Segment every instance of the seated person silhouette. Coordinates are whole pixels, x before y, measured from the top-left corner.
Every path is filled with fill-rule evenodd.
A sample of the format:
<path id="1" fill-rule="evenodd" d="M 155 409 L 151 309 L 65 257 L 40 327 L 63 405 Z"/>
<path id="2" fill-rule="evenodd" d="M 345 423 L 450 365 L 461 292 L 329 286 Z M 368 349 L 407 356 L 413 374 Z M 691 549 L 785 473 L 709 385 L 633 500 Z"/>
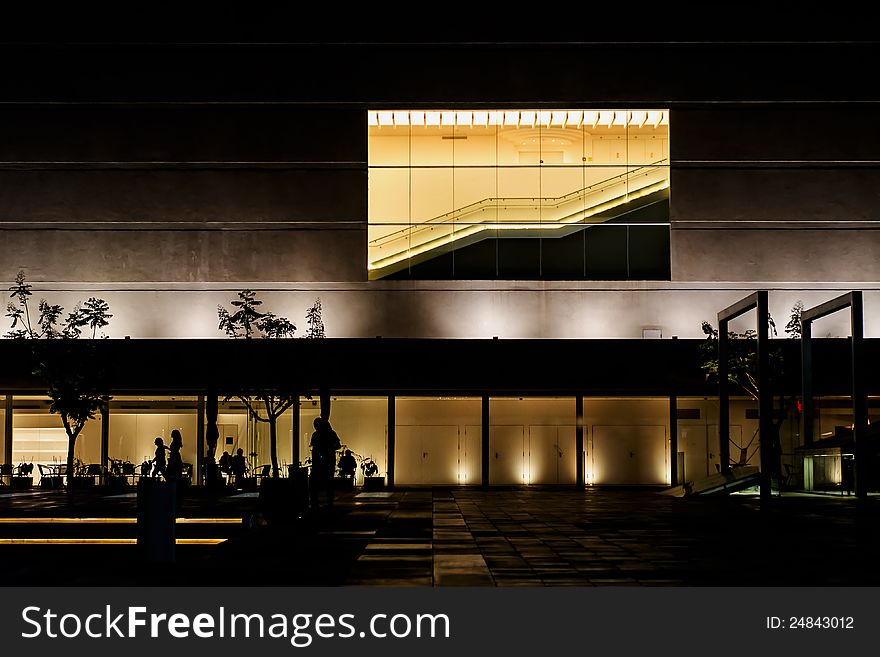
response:
<path id="1" fill-rule="evenodd" d="M 231 457 L 228 451 L 224 451 L 219 460 L 218 466 L 221 472 L 226 474 L 230 474 L 230 463 Z"/>
<path id="2" fill-rule="evenodd" d="M 346 449 L 344 455 L 339 459 L 338 466 L 341 477 L 345 478 L 354 479 L 356 468 L 357 466 L 355 457 L 352 454 L 351 450 Z"/>

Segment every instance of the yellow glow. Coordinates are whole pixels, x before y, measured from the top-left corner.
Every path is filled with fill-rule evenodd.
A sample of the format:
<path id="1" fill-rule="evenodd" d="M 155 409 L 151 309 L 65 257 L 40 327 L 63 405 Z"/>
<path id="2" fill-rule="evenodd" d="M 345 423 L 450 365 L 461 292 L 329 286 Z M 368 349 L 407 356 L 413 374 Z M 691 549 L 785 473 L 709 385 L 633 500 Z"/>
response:
<path id="1" fill-rule="evenodd" d="M 435 239 L 415 247 L 404 250 L 397 254 L 383 258 L 368 264 L 368 270 L 379 269 L 400 262 L 417 255 L 423 254 L 474 234 L 487 230 L 554 230 L 563 228 L 582 221 L 590 217 L 644 196 L 670 187 L 667 180 L 618 197 L 611 201 L 597 205 L 581 213 L 578 213 L 559 222 L 533 223 L 497 223 L 472 225 L 440 238 Z"/>
<path id="2" fill-rule="evenodd" d="M 385 111 L 369 110 L 368 115 L 368 125 L 372 127 L 383 126 L 465 126 L 469 127 L 493 125 L 518 126 L 569 127 L 587 125 L 593 128 L 597 126 L 631 126 L 642 127 L 648 123 L 656 128 L 660 125 L 668 125 L 668 110 L 638 110 L 634 111 L 622 110 L 576 111 L 571 110 L 473 111 Z"/>
<path id="3" fill-rule="evenodd" d="M 124 545 L 137 545 L 137 538 L 0 538 L 0 545 Z M 176 545 L 216 545 L 224 542 L 228 539 L 214 539 L 200 538 L 184 539 L 176 539 Z"/>

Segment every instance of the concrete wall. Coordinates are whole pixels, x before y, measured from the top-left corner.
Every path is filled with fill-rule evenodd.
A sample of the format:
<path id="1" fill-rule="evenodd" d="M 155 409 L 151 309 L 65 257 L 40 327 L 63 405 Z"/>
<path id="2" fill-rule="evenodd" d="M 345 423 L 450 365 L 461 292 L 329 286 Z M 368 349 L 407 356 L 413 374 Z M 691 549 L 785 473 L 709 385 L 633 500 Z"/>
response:
<path id="1" fill-rule="evenodd" d="M 348 86 L 328 71 L 325 49 L 300 46 L 271 61 L 250 50 L 237 59 L 215 52 L 211 71 L 226 70 L 230 80 L 254 76 L 234 89 L 211 73 L 179 87 L 174 58 L 164 51 L 151 61 L 144 46 L 127 66 L 96 50 L 80 56 L 107 63 L 100 86 L 48 51 L 27 61 L 45 83 L 37 89 L 21 71 L 13 73 L 1 95 L 12 102 L 0 110 L 0 281 L 10 282 L 21 268 L 42 294 L 67 305 L 94 293 L 109 299 L 115 314 L 110 334 L 137 337 L 218 337 L 215 308 L 244 287 L 280 291 L 265 295 L 272 309 L 298 319 L 317 295 L 325 302 L 328 333 L 335 336 L 522 337 L 640 337 L 643 327 L 661 328 L 664 336 L 700 337 L 699 322 L 755 288 L 770 288 L 772 309 L 781 326 L 796 298 L 810 305 L 854 288 L 867 289 L 867 335 L 880 335 L 878 197 L 880 138 L 875 113 L 861 105 L 808 103 L 821 98 L 860 99 L 870 88 L 847 96 L 843 78 L 818 89 L 799 68 L 773 84 L 728 52 L 701 59 L 661 45 L 647 68 L 644 49 L 626 55 L 616 47 L 593 52 L 587 61 L 578 48 L 509 48 L 502 59 L 494 49 L 420 49 L 412 67 L 434 61 L 432 76 L 412 76 L 387 65 L 393 49 L 376 48 L 356 58 L 357 48 L 336 49 L 336 59 L 352 51 Z M 670 107 L 672 283 L 366 282 L 367 142 L 366 107 L 435 105 L 442 100 L 459 107 L 476 104 L 552 107 Z M 836 61 L 817 45 L 804 51 L 801 63 Z M 177 50 L 181 70 L 211 54 Z M 449 72 L 477 60 L 488 64 L 476 77 Z M 819 334 L 846 335 L 845 321 L 835 317 Z M 747 52 L 757 63 L 782 47 L 759 46 Z M 168 72 L 167 79 L 156 80 L 152 65 Z M 21 104 L 48 99 L 54 104 Z"/>

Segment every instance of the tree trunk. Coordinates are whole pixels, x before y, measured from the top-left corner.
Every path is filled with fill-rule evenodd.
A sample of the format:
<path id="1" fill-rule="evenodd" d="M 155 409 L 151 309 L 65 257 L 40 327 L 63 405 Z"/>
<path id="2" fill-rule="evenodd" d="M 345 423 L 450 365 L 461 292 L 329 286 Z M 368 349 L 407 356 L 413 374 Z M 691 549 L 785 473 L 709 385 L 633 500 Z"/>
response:
<path id="1" fill-rule="evenodd" d="M 73 478 L 73 468 L 75 445 L 77 434 L 71 434 L 68 429 L 68 440 L 67 467 L 66 471 L 67 485 L 67 493 L 72 496 L 73 488 L 72 482 Z"/>
<path id="2" fill-rule="evenodd" d="M 277 417 L 273 415 L 269 415 L 270 443 L 270 450 L 272 469 L 272 478 L 279 478 L 279 473 L 277 455 L 277 428 L 276 423 Z"/>

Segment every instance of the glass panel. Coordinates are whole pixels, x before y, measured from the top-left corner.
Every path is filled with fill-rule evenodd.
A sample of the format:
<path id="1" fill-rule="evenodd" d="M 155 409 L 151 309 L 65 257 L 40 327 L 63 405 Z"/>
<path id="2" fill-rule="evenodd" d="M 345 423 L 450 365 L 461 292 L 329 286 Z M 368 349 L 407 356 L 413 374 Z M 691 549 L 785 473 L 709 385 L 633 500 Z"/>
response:
<path id="1" fill-rule="evenodd" d="M 575 428 L 576 424 L 575 401 L 573 397 L 558 398 L 491 398 L 490 403 L 490 463 L 489 472 L 490 484 L 505 485 L 534 484 L 574 484 L 576 475 Z"/>
<path id="2" fill-rule="evenodd" d="M 51 476 L 62 472 L 62 465 L 66 463 L 68 447 L 68 438 L 59 416 L 49 412 L 49 398 L 15 398 L 14 404 L 12 447 L 12 464 L 30 463 L 34 465 L 32 474 L 35 485 L 46 485 Z M 77 439 L 73 457 L 87 465 L 100 463 L 101 428 L 101 418 L 98 414 L 94 419 L 87 422 Z M 47 482 L 41 484 L 43 477 L 47 477 Z"/>
<path id="3" fill-rule="evenodd" d="M 582 227 L 602 223 L 655 223 L 668 225 L 668 112 L 657 110 L 496 110 L 369 111 L 369 244 L 370 278 L 396 277 L 435 278 L 669 278 L 668 235 L 657 241 L 642 241 L 627 255 L 628 239 L 615 233 L 609 257 L 590 260 L 591 250 L 603 253 L 608 241 L 593 245 Z"/>
<path id="4" fill-rule="evenodd" d="M 355 480 L 358 485 L 363 484 L 363 471 L 361 466 L 366 458 L 372 459 L 378 467 L 378 476 L 387 477 L 387 397 L 339 397 L 331 397 L 330 423 L 338 435 L 342 444 L 339 456 L 347 449 L 352 451 L 358 464 Z M 303 462 L 310 457 L 310 442 L 315 418 L 320 417 L 320 407 L 318 399 L 301 398 L 299 448 L 300 458 Z"/>
<path id="5" fill-rule="evenodd" d="M 134 464 L 138 473 L 142 473 L 141 466 L 154 458 L 157 438 L 161 438 L 167 448 L 171 443 L 171 432 L 176 429 L 180 431 L 183 441 L 181 456 L 186 469 L 191 473 L 194 482 L 197 447 L 197 399 L 191 396 L 158 396 L 140 397 L 121 396 L 113 398 L 110 404 L 108 447 L 108 458 L 126 463 Z M 152 469 L 145 466 L 147 472 Z"/>
<path id="6" fill-rule="evenodd" d="M 584 398 L 584 418 L 586 465 L 585 473 L 587 484 L 633 485 L 669 485 L 668 425 L 669 413 L 668 399 L 644 398 Z"/>
<path id="7" fill-rule="evenodd" d="M 482 402 L 480 398 L 418 397 L 401 397 L 396 399 L 395 458 L 395 483 L 402 485 L 472 485 L 481 483 L 481 446 Z"/>

